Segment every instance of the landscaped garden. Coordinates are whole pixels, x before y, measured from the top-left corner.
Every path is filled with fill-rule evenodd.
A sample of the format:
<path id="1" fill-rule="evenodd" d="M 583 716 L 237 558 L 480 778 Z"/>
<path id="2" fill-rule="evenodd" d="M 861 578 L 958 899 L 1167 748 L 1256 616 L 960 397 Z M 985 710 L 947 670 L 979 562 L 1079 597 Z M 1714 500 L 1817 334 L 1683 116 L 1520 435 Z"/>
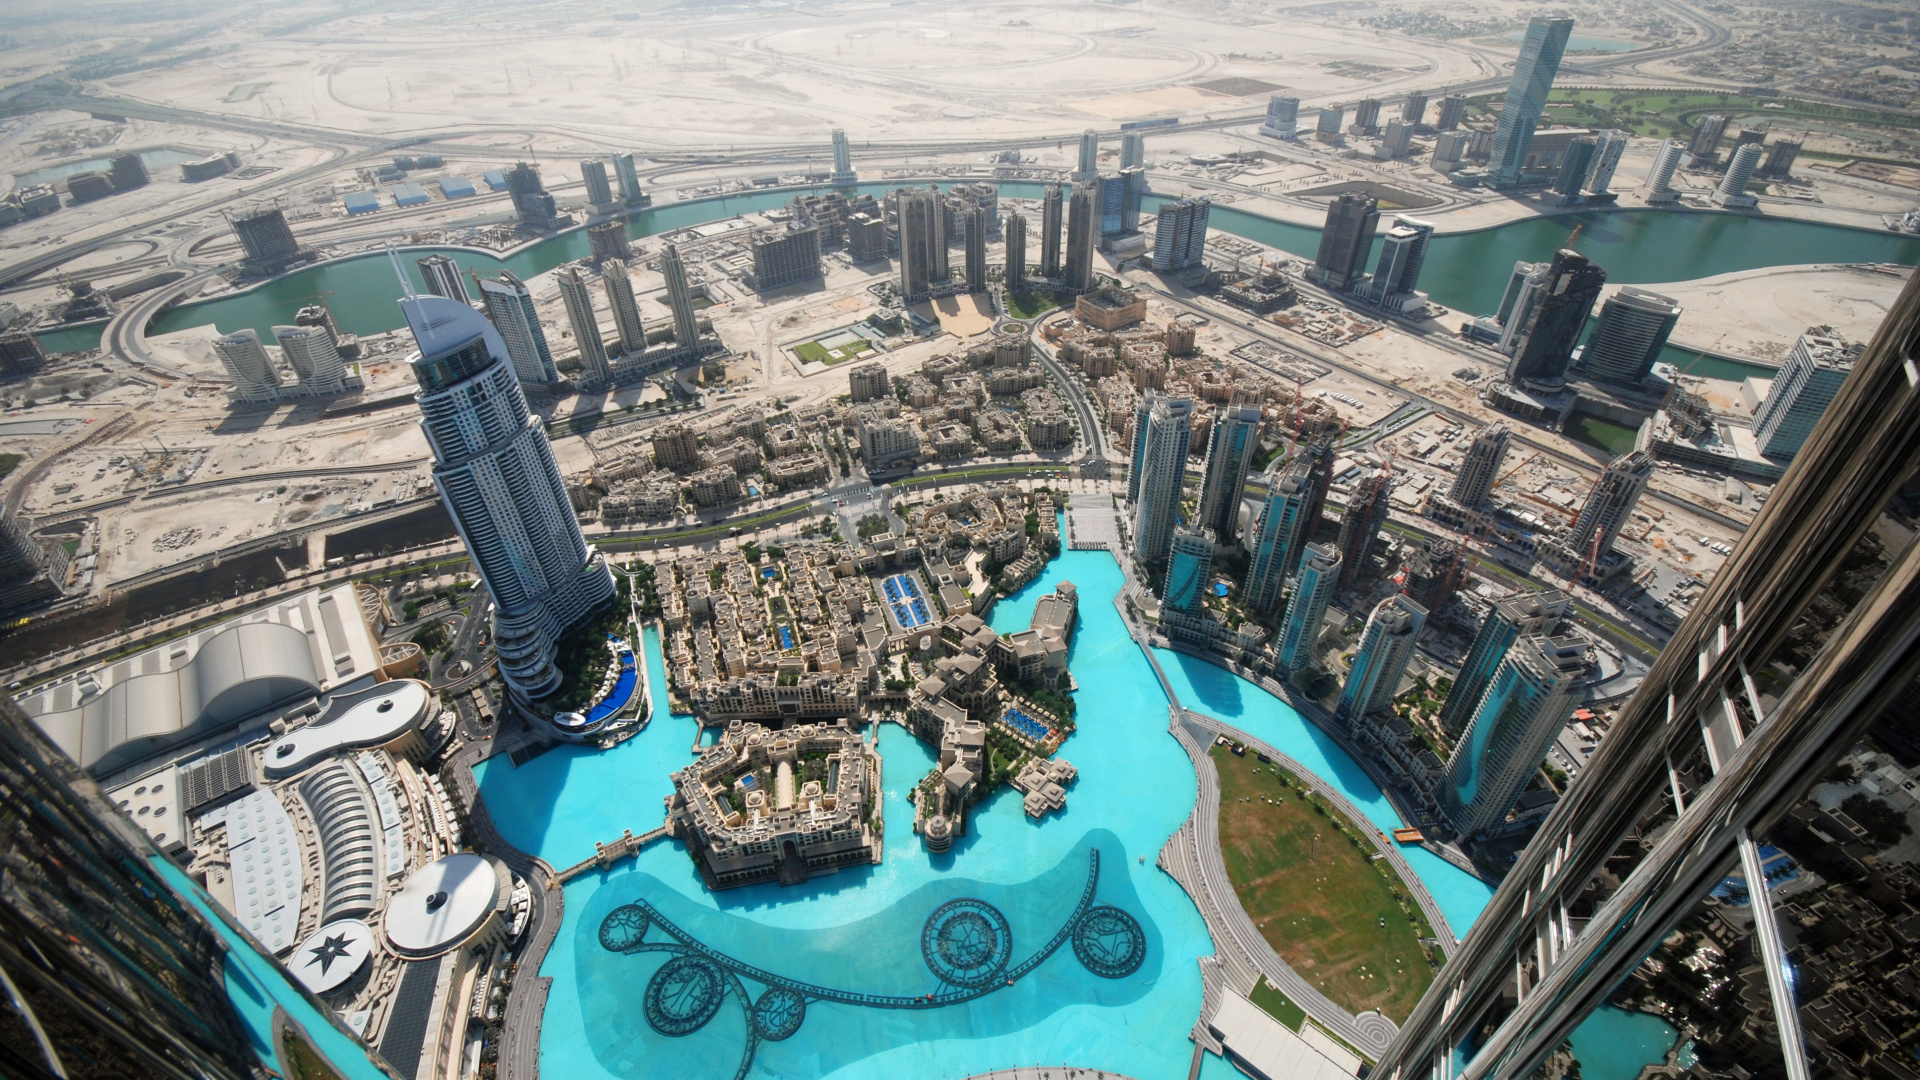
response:
<path id="1" fill-rule="evenodd" d="M 1241 756 L 1217 745 L 1211 752 L 1221 786 L 1220 843 L 1229 878 L 1245 910 L 1271 946 L 1297 972 L 1333 1001 L 1353 1013 L 1375 1008 L 1397 1022 L 1403 1022 L 1432 980 L 1439 957 L 1421 943 L 1433 934 L 1384 859 L 1371 860 L 1376 849 L 1319 798 L 1310 796 L 1296 778 L 1252 753 Z"/>

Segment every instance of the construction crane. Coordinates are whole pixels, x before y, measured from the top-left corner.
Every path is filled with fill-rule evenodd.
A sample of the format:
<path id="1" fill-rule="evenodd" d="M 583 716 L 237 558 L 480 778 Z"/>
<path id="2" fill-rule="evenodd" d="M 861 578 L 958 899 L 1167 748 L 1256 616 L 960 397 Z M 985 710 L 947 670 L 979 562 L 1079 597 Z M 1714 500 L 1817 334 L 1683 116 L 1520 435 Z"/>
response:
<path id="1" fill-rule="evenodd" d="M 1489 487 L 1490 492 L 1505 482 L 1513 475 L 1537 458 L 1539 454 L 1532 454 L 1515 466 L 1499 476 Z"/>

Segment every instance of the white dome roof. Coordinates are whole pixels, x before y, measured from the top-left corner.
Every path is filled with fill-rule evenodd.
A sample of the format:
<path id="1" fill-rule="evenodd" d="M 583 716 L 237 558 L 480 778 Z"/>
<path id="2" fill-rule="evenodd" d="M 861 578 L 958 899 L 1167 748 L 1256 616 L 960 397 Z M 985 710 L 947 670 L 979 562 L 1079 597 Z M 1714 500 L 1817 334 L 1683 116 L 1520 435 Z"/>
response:
<path id="1" fill-rule="evenodd" d="M 441 859 L 416 871 L 389 903 L 384 916 L 387 940 L 395 951 L 412 958 L 438 956 L 468 941 L 502 903 L 501 872 L 492 860 L 475 854 L 455 854 Z"/>
<path id="2" fill-rule="evenodd" d="M 346 983 L 366 962 L 372 952 L 374 942 L 371 929 L 362 920 L 348 919 L 333 922 L 321 927 L 303 941 L 284 963 L 309 991 L 318 994 L 328 992 Z"/>

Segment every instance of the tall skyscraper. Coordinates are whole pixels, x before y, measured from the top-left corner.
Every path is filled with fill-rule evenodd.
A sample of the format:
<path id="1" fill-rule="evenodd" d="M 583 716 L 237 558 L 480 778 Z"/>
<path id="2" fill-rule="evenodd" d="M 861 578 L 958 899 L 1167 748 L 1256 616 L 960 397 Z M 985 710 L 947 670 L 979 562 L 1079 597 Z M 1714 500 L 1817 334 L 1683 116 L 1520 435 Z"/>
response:
<path id="1" fill-rule="evenodd" d="M 235 385 L 236 391 L 243 400 L 262 400 L 278 392 L 282 382 L 279 373 L 266 351 L 256 330 L 244 328 L 214 340 L 213 350 Z"/>
<path id="2" fill-rule="evenodd" d="M 1791 168 L 1803 145 L 1801 141 L 1782 138 L 1767 145 L 1765 161 L 1756 171 L 1754 175 L 1772 178 L 1784 178 L 1790 175 Z"/>
<path id="3" fill-rule="evenodd" d="M 543 385 L 558 382 L 559 376 L 529 289 L 524 283 L 509 271 L 502 270 L 497 278 L 475 279 L 488 317 L 502 338 L 518 379 L 523 384 Z"/>
<path id="4" fill-rule="evenodd" d="M 1069 201 L 1063 287 L 1071 293 L 1089 292 L 1094 286 L 1094 251 L 1099 232 L 1098 209 L 1098 187 L 1091 183 L 1075 184 Z"/>
<path id="5" fill-rule="evenodd" d="M 821 260 L 821 231 L 818 226 L 810 225 L 801 226 L 791 222 L 786 227 L 765 230 L 755 233 L 750 243 L 753 262 L 754 285 L 757 291 L 766 292 L 800 282 L 818 279 L 823 275 Z"/>
<path id="6" fill-rule="evenodd" d="M 520 161 L 506 172 L 507 189 L 521 225 L 535 230 L 551 231 L 566 223 L 550 193 L 544 189 L 537 166 Z"/>
<path id="7" fill-rule="evenodd" d="M 1408 663 L 1414 653 L 1428 613 L 1425 608 L 1403 592 L 1380 601 L 1369 616 L 1341 692 L 1335 712 L 1336 717 L 1351 726 L 1356 719 L 1390 708 Z"/>
<path id="8" fill-rule="evenodd" d="M 990 222 L 989 211 L 981 207 L 975 207 L 965 212 L 964 238 L 965 260 L 965 274 L 968 291 L 974 293 L 984 292 L 987 288 L 987 263 L 986 252 Z"/>
<path id="9" fill-rule="evenodd" d="M 33 537 L 27 524 L 0 502 L 0 612 L 8 613 L 38 607 L 58 599 L 64 594 L 67 574 L 72 560 L 64 545 L 56 539 L 44 543 Z"/>
<path id="10" fill-rule="evenodd" d="M 1102 239 L 1137 230 L 1137 211 L 1129 215 L 1129 191 L 1132 174 L 1137 174 L 1137 170 L 1129 170 L 1100 177 L 1093 183 L 1097 192 L 1098 206 L 1098 236 Z M 1128 227 L 1132 220 L 1133 228 Z"/>
<path id="11" fill-rule="evenodd" d="M 287 364 L 295 373 L 301 391 L 312 394 L 336 393 L 345 388 L 346 367 L 328 331 L 321 327 L 299 326 L 273 326 L 272 332 Z"/>
<path id="12" fill-rule="evenodd" d="M 139 153 L 125 153 L 116 155 L 109 159 L 109 173 L 113 188 L 117 192 L 129 191 L 146 185 L 150 182 L 150 177 Z"/>
<path id="13" fill-rule="evenodd" d="M 1415 295 L 1425 256 L 1435 228 L 1433 224 L 1405 216 L 1398 216 L 1383 238 L 1374 271 L 1361 290 L 1367 298 L 1376 304 L 1389 305 L 1396 298 L 1406 298 L 1399 303 L 1420 303 Z"/>
<path id="14" fill-rule="evenodd" d="M 1255 404 L 1225 405 L 1216 410 L 1209 435 L 1209 445 L 1197 524 L 1211 530 L 1222 545 L 1233 545 L 1238 535 L 1238 520 L 1249 463 L 1258 446 L 1262 420 L 1262 410 Z"/>
<path id="15" fill-rule="evenodd" d="M 1586 669 L 1584 640 L 1577 638 L 1553 639 L 1534 633 L 1520 638 L 1507 650 L 1472 711 L 1438 786 L 1442 810 L 1460 835 L 1471 836 L 1501 823 L 1542 763 L 1551 744 L 1566 725 L 1580 699 L 1579 682 Z"/>
<path id="16" fill-rule="evenodd" d="M 1335 104 L 1322 107 L 1319 111 L 1316 122 L 1316 140 L 1322 142 L 1338 142 L 1345 113 L 1343 106 Z"/>
<path id="17" fill-rule="evenodd" d="M 1614 176 L 1629 139 L 1629 133 L 1619 129 L 1604 129 L 1595 133 L 1596 149 L 1585 180 L 1585 188 L 1590 194 L 1608 194 Z"/>
<path id="18" fill-rule="evenodd" d="M 1183 612 L 1195 612 L 1202 606 L 1207 590 L 1215 539 L 1206 528 L 1176 526 L 1172 532 L 1166 573 L 1162 585 L 1162 605 Z"/>
<path id="19" fill-rule="evenodd" d="M 589 242 L 592 263 L 597 268 L 610 261 L 627 262 L 633 255 L 625 220 L 614 218 L 589 226 L 586 230 Z"/>
<path id="20" fill-rule="evenodd" d="M 1462 1080 L 1531 1075 L 1678 928 L 1703 912 L 1702 902 L 1736 864 L 1749 883 L 1764 880 L 1761 847 L 1868 731 L 1912 731 L 1915 643 L 1920 640 L 1920 552 L 1906 498 L 1920 454 L 1920 399 L 1906 368 L 1920 328 L 1920 288 L 1910 282 L 1825 417 L 1630 699 L 1617 707 L 1606 738 L 1551 811 L 1374 1068 L 1380 1077 L 1446 1075 Z M 1797 948 L 1791 959 L 1773 889 L 1751 887 L 1740 920 L 1754 931 L 1737 943 L 1753 983 L 1734 1016 L 1747 1024 L 1745 1042 L 1721 1041 L 1753 1075 L 1812 1077 L 1855 1072 L 1857 1059 L 1823 1038 L 1837 999 L 1809 994 L 1808 965 Z M 1838 824 L 1825 836 L 1801 831 L 1808 849 L 1840 849 Z M 1870 900 L 1853 909 L 1875 920 Z"/>
<path id="21" fill-rule="evenodd" d="M 1556 589 L 1535 589 L 1517 593 L 1494 602 L 1489 609 L 1442 705 L 1439 718 L 1445 732 L 1457 739 L 1472 718 L 1485 691 L 1516 641 L 1528 636 L 1554 634 L 1571 606 L 1570 597 Z"/>
<path id="22" fill-rule="evenodd" d="M 636 155 L 630 152 L 616 155 L 613 160 L 622 200 L 630 207 L 644 205 L 648 200 L 638 180 Z"/>
<path id="23" fill-rule="evenodd" d="M 1129 131 L 1122 134 L 1122 145 L 1120 165 L 1122 169 L 1135 168 L 1145 168 L 1144 152 L 1145 133 L 1138 131 Z"/>
<path id="24" fill-rule="evenodd" d="M 1450 499 L 1463 506 L 1476 509 L 1487 504 L 1511 444 L 1511 431 L 1504 422 L 1494 422 L 1477 433 L 1469 449 L 1450 492 Z"/>
<path id="25" fill-rule="evenodd" d="M 1605 271 L 1574 250 L 1563 248 L 1556 253 L 1516 340 L 1507 378 L 1516 385 L 1523 383 L 1542 390 L 1557 390 L 1562 384 L 1575 347 L 1607 278 Z"/>
<path id="26" fill-rule="evenodd" d="M 262 273 L 271 273 L 283 268 L 303 255 L 281 209 L 267 206 L 230 218 L 230 223 L 245 252 L 244 261 L 249 270 Z"/>
<path id="27" fill-rule="evenodd" d="M 1597 142 L 1593 137 L 1582 136 L 1572 139 L 1552 184 L 1553 192 L 1569 199 L 1578 196 L 1585 184 L 1588 173 L 1594 161 L 1597 149 Z"/>
<path id="28" fill-rule="evenodd" d="M 668 302 L 672 317 L 675 345 L 683 350 L 694 350 L 700 346 L 699 328 L 685 267 L 676 245 L 669 243 L 661 248 L 660 267 L 665 283 Z"/>
<path id="29" fill-rule="evenodd" d="M 1190 447 L 1192 399 L 1154 396 L 1146 411 L 1145 422 L 1137 427 L 1135 460 L 1139 463 L 1137 482 L 1130 477 L 1130 487 L 1138 492 L 1133 505 L 1132 533 L 1135 557 L 1141 562 L 1156 565 L 1166 560 L 1179 510 L 1186 463 Z"/>
<path id="30" fill-rule="evenodd" d="M 1664 141 L 1657 152 L 1646 182 L 1646 188 L 1652 201 L 1652 196 L 1673 196 L 1671 180 L 1685 153 L 1686 144 L 1676 138 Z"/>
<path id="31" fill-rule="evenodd" d="M 589 285 L 581 276 L 577 267 L 568 266 L 556 276 L 568 320 L 579 351 L 586 386 L 597 389 L 606 387 L 611 381 L 611 367 L 600 332 Z"/>
<path id="32" fill-rule="evenodd" d="M 602 279 L 614 320 L 619 342 L 619 350 L 622 355 L 637 356 L 646 351 L 646 336 L 628 268 L 624 262 L 610 262 L 602 270 Z"/>
<path id="33" fill-rule="evenodd" d="M 1290 140 L 1296 138 L 1300 100 L 1295 96 L 1275 94 L 1270 99 L 1261 130 L 1261 134 L 1277 138 Z"/>
<path id="34" fill-rule="evenodd" d="M 852 165 L 850 144 L 843 130 L 832 129 L 832 143 L 834 166 L 831 180 L 834 185 L 848 185 L 857 183 L 857 174 Z"/>
<path id="35" fill-rule="evenodd" d="M 1593 551 L 1602 556 L 1610 552 L 1619 532 L 1629 518 L 1655 469 L 1655 461 L 1645 450 L 1635 450 L 1621 456 L 1610 464 L 1595 484 L 1573 525 L 1567 548 L 1584 555 Z"/>
<path id="36" fill-rule="evenodd" d="M 602 212 L 615 206 L 612 188 L 604 161 L 594 160 L 581 161 L 581 171 L 587 197 L 595 212 Z"/>
<path id="37" fill-rule="evenodd" d="M 1342 558 L 1342 587 L 1360 580 L 1370 572 L 1379 532 L 1385 525 L 1391 505 L 1391 472 L 1383 468 L 1357 482 L 1342 517 L 1338 543 Z"/>
<path id="38" fill-rule="evenodd" d="M 1731 209 L 1750 209 L 1757 205 L 1757 198 L 1746 193 L 1746 188 L 1761 160 L 1763 149 L 1761 143 L 1751 142 L 1736 148 L 1720 184 L 1709 198 L 1712 203 Z"/>
<path id="39" fill-rule="evenodd" d="M 1058 279 L 1062 270 L 1061 250 L 1063 219 L 1063 192 L 1060 184 L 1048 184 L 1043 194 L 1041 232 L 1041 276 L 1048 279 Z"/>
<path id="40" fill-rule="evenodd" d="M 464 303 L 471 303 L 471 297 L 458 267 L 451 258 L 445 255 L 436 254 L 418 259 L 416 263 L 428 292 Z"/>
<path id="41" fill-rule="evenodd" d="M 1088 129 L 1081 136 L 1078 154 L 1078 166 L 1071 178 L 1078 182 L 1093 180 L 1098 174 L 1098 138 L 1096 130 Z"/>
<path id="42" fill-rule="evenodd" d="M 1187 269 L 1203 265 L 1211 205 L 1208 197 L 1191 197 L 1163 203 L 1159 206 L 1152 266 L 1157 271 L 1164 272 Z"/>
<path id="43" fill-rule="evenodd" d="M 1794 459 L 1853 370 L 1859 349 L 1834 336 L 1811 329 L 1798 339 L 1788 359 L 1775 378 L 1766 398 L 1755 412 L 1753 422 L 1754 437 L 1762 454 L 1777 458 Z"/>
<path id="44" fill-rule="evenodd" d="M 1682 312 L 1674 299 L 1627 285 L 1602 304 L 1596 328 L 1582 351 L 1582 364 L 1589 378 L 1627 384 L 1638 384 L 1649 375 Z"/>
<path id="45" fill-rule="evenodd" d="M 1311 439 L 1302 451 L 1300 460 L 1305 462 L 1308 490 L 1306 503 L 1301 515 L 1299 541 L 1288 554 L 1285 563 L 1285 573 L 1289 578 L 1296 572 L 1305 554 L 1305 545 L 1311 541 L 1322 520 L 1331 486 L 1337 454 L 1336 437 L 1330 434 L 1322 434 Z"/>
<path id="46" fill-rule="evenodd" d="M 1333 291 L 1346 291 L 1363 275 L 1379 218 L 1376 198 L 1350 193 L 1342 193 L 1330 202 L 1314 265 L 1308 272 L 1309 279 Z"/>
<path id="47" fill-rule="evenodd" d="M 898 225 L 900 249 L 898 270 L 899 280 L 898 289 L 903 300 L 914 304 L 928 298 L 933 280 L 931 271 L 936 220 L 943 213 L 936 195 L 921 188 L 902 188 L 895 191 L 895 214 Z"/>
<path id="48" fill-rule="evenodd" d="M 1687 147 L 1687 155 L 1696 163 L 1712 163 L 1717 157 L 1718 146 L 1728 125 L 1728 117 L 1717 114 L 1707 114 L 1698 121 Z"/>
<path id="49" fill-rule="evenodd" d="M 1424 124 L 1428 101 L 1428 95 L 1423 92 L 1415 91 L 1407 94 L 1402 103 L 1400 114 L 1400 119 L 1411 127 L 1417 127 Z"/>
<path id="50" fill-rule="evenodd" d="M 530 412 L 501 334 L 472 308 L 437 296 L 410 296 L 399 301 L 421 353 L 412 360 L 424 430 L 434 457 L 433 479 L 493 601 L 492 636 L 502 676 L 523 705 L 553 693 L 563 679 L 554 662 L 558 642 L 568 630 L 615 595 L 614 581 L 604 559 L 585 543 L 539 417 Z"/>
<path id="51" fill-rule="evenodd" d="M 1004 285 L 1009 293 L 1026 291 L 1027 261 L 1027 218 L 1020 211 L 1014 210 L 1007 214 L 1004 230 L 1005 238 L 1005 252 Z"/>
<path id="52" fill-rule="evenodd" d="M 1489 182 L 1495 187 L 1512 186 L 1519 182 L 1538 123 L 1543 113 L 1574 22 L 1571 18 L 1533 17 L 1529 22 L 1499 116 L 1489 163 Z"/>
<path id="53" fill-rule="evenodd" d="M 1305 553 L 1276 641 L 1276 672 L 1292 683 L 1312 667 L 1326 612 L 1339 578 L 1340 555 L 1337 549 L 1330 544 L 1305 545 Z"/>
<path id="54" fill-rule="evenodd" d="M 949 245 L 957 206 L 941 195 L 937 185 L 928 185 L 932 194 L 933 205 L 930 217 L 931 229 L 927 243 L 929 279 L 936 284 L 950 280 Z"/>
<path id="55" fill-rule="evenodd" d="M 1348 130 L 1349 134 L 1368 136 L 1376 134 L 1379 129 L 1379 116 L 1381 105 L 1379 100 L 1367 97 L 1355 105 L 1354 119 Z"/>
<path id="56" fill-rule="evenodd" d="M 1457 130 L 1464 118 L 1468 102 L 1465 96 L 1450 94 L 1440 98 L 1435 125 L 1436 130 L 1442 132 Z"/>
<path id="57" fill-rule="evenodd" d="M 1304 459 L 1294 459 L 1278 479 L 1270 485 L 1268 497 L 1252 525 L 1248 540 L 1249 562 L 1242 599 L 1249 608 L 1263 615 L 1278 611 L 1290 565 L 1300 561 L 1299 551 L 1310 537 L 1308 513 L 1312 499 L 1311 464 Z"/>

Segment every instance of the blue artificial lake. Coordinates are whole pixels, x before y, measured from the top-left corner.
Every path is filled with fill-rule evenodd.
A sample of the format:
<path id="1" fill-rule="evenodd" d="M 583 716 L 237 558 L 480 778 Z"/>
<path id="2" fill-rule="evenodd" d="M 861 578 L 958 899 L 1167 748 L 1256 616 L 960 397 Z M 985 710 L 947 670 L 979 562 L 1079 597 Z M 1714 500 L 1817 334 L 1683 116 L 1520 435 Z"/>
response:
<path id="1" fill-rule="evenodd" d="M 1026 628 L 1036 600 L 1066 579 L 1080 589 L 1080 620 L 1071 655 L 1079 727 L 1060 752 L 1080 770 L 1064 812 L 1036 821 L 1025 816 L 1017 793 L 1004 790 L 979 807 L 951 853 L 929 857 L 914 834 L 908 792 L 936 761 L 929 749 L 896 724 L 879 729 L 885 861 L 785 888 L 771 884 L 711 893 L 678 842 L 657 843 L 631 861 L 565 885 L 565 921 L 541 971 L 553 979 L 541 1036 L 541 1072 L 574 1080 L 728 1079 L 746 1063 L 750 1077 L 869 1078 L 966 1075 L 1019 1065 L 1064 1064 L 1150 1080 L 1181 1080 L 1188 1072 L 1201 991 L 1197 960 L 1215 951 L 1203 921 L 1182 888 L 1155 865 L 1156 854 L 1192 810 L 1198 789 L 1190 762 L 1167 730 L 1167 698 L 1112 603 L 1124 580 L 1107 552 L 1067 551 L 1034 582 L 996 607 L 991 622 L 999 632 Z M 507 839 L 558 867 L 592 856 L 595 843 L 659 826 L 672 771 L 689 763 L 701 736 L 692 718 L 670 714 L 659 638 L 652 628 L 643 637 L 654 711 L 644 732 L 608 751 L 562 746 L 516 767 L 500 756 L 475 770 L 489 813 Z M 1400 824 L 1383 795 L 1342 750 L 1286 706 L 1251 684 L 1204 662 L 1164 652 L 1159 657 L 1181 699 L 1272 744 L 1339 787 L 1382 828 Z M 608 948 L 601 926 L 616 909 L 644 909 L 651 925 L 697 945 L 736 981 L 720 989 L 709 1022 L 681 1038 L 662 1036 L 646 1020 L 643 1005 L 670 953 Z M 969 897 L 1003 917 L 1018 980 L 951 1004 L 914 1008 L 902 1000 L 943 991 L 924 958 L 923 930 L 952 902 Z M 1116 976 L 1097 974 L 1060 935 L 1087 903 L 1124 912 L 1138 928 L 1137 966 Z M 1491 895 L 1487 885 L 1421 850 L 1402 849 L 1462 935 Z M 840 994 L 872 994 L 870 1003 L 810 999 L 786 1038 L 750 1040 L 747 1001 L 780 1005 L 772 984 L 738 972 Z M 1655 1018 L 1604 1010 L 1587 1023 L 1620 1027 L 1597 1035 L 1624 1057 L 1656 1061 L 1674 1039 Z M 1209 1055 L 1200 1074 L 1208 1080 L 1241 1075 Z M 705 984 L 662 976 L 661 984 L 692 994 Z M 1604 1080 L 1633 1076 L 1590 1067 L 1585 1075 Z"/>

